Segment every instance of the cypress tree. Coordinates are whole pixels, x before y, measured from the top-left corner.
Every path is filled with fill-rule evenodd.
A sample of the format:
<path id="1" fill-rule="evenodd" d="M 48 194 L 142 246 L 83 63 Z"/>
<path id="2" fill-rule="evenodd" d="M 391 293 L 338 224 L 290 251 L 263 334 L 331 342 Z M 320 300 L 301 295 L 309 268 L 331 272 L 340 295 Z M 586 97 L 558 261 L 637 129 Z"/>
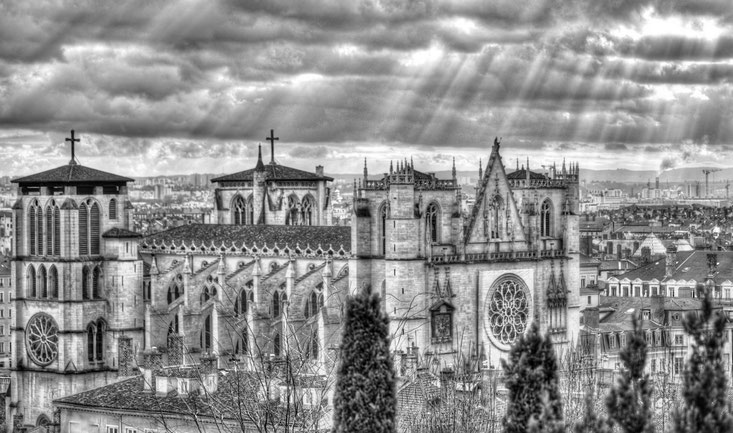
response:
<path id="1" fill-rule="evenodd" d="M 395 419 L 396 405 L 395 377 L 392 360 L 389 350 L 389 337 L 388 318 L 381 308 L 378 294 L 372 293 L 368 288 L 361 293 L 347 299 L 344 329 L 341 347 L 341 359 L 338 371 L 334 402 L 334 433 L 357 433 L 361 432 L 392 433 L 396 431 Z"/>
<path id="2" fill-rule="evenodd" d="M 727 382 L 722 356 L 726 318 L 721 314 L 716 316 L 713 312 L 710 290 L 706 290 L 702 303 L 702 310 L 700 315 L 690 311 L 683 322 L 685 331 L 693 341 L 691 354 L 685 366 L 683 382 L 682 405 L 675 412 L 673 418 L 673 432 L 698 433 L 728 432 L 733 431 L 733 418 L 726 398 Z M 708 287 L 714 283 L 709 278 Z"/>
<path id="3" fill-rule="evenodd" d="M 624 368 L 615 386 L 611 389 L 606 401 L 609 416 L 621 429 L 625 433 L 653 433 L 655 429 L 652 420 L 652 412 L 651 399 L 652 387 L 648 375 L 644 371 L 647 359 L 647 345 L 640 322 L 633 315 L 632 320 L 633 331 L 628 335 L 627 345 L 620 351 L 619 356 L 623 364 Z"/>
<path id="4" fill-rule="evenodd" d="M 545 426 L 562 420 L 562 405 L 558 385 L 556 357 L 549 338 L 540 336 L 538 325 L 533 323 L 526 335 L 521 335 L 509 352 L 508 361 L 502 359 L 502 365 L 505 372 L 505 382 L 508 392 L 507 410 L 503 420 L 505 433 L 525 433 L 529 428 L 529 420 L 534 417 L 533 426 L 538 431 L 545 431 Z"/>
<path id="5" fill-rule="evenodd" d="M 584 401 L 584 412 L 583 419 L 576 423 L 573 430 L 574 433 L 612 433 L 613 424 L 611 420 L 607 419 L 602 415 L 597 415 L 594 406 L 591 392 L 588 392 Z"/>

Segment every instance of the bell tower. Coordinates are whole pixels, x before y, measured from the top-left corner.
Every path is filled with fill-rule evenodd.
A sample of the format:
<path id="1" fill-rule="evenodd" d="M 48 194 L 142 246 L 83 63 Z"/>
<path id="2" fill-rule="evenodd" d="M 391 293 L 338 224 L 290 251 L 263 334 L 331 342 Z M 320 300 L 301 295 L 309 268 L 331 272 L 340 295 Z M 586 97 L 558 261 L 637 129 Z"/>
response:
<path id="1" fill-rule="evenodd" d="M 129 230 L 132 207 L 128 199 L 127 186 L 131 179 L 80 165 L 75 157 L 74 144 L 79 141 L 72 129 L 70 141 L 72 146 L 71 159 L 67 165 L 12 180 L 18 187 L 18 198 L 12 209 L 15 232 L 11 273 L 14 288 L 13 305 L 11 387 L 12 391 L 8 427 L 14 424 L 34 426 L 53 418 L 53 400 L 67 395 L 107 384 L 133 371 L 135 347 L 141 348 L 143 327 L 142 292 L 143 265 L 137 254 L 137 234 Z"/>

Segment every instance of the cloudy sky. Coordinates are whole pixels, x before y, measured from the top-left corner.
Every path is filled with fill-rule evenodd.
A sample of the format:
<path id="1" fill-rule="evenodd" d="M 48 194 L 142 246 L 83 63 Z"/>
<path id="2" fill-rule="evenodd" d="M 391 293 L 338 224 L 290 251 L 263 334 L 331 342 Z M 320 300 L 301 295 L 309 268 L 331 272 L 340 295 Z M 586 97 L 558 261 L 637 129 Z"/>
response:
<path id="1" fill-rule="evenodd" d="M 272 127 L 279 138 L 275 158 L 280 163 L 309 170 L 322 163 L 330 173 L 359 172 L 366 156 L 373 172 L 385 171 L 388 158 L 413 157 L 417 166 L 426 171 L 448 169 L 454 156 L 459 170 L 477 169 L 479 158 L 487 158 L 494 136 L 503 136 L 502 151 L 508 166 L 529 157 L 534 167 L 567 157 L 587 168 L 657 169 L 678 166 L 723 164 L 733 153 L 733 2 L 729 0 L 358 0 L 164 1 L 154 0 L 102 2 L 94 0 L 54 1 L 0 0 L 0 164 L 8 174 L 23 174 L 63 164 L 69 160 L 68 131 L 74 128 L 82 138 L 76 153 L 82 164 L 133 176 L 198 172 L 226 173 L 253 167 L 259 142 L 269 161 L 269 146 L 264 139 Z"/>

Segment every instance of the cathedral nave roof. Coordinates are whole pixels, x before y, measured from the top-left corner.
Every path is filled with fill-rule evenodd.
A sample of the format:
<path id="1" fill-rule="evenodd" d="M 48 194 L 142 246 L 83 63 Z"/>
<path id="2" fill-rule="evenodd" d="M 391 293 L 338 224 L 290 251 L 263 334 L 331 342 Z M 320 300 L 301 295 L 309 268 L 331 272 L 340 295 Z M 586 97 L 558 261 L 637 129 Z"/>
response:
<path id="1" fill-rule="evenodd" d="M 333 181 L 333 177 L 323 176 L 317 174 L 278 164 L 270 164 L 264 165 L 265 177 L 268 180 L 322 180 Z M 246 181 L 252 181 L 255 168 L 211 179 L 211 182 Z"/>
<path id="2" fill-rule="evenodd" d="M 68 164 L 63 166 L 11 180 L 11 182 L 21 184 L 76 184 L 94 182 L 94 183 L 107 182 L 115 183 L 128 182 L 134 182 L 134 179 L 129 178 L 106 172 L 77 164 Z"/>

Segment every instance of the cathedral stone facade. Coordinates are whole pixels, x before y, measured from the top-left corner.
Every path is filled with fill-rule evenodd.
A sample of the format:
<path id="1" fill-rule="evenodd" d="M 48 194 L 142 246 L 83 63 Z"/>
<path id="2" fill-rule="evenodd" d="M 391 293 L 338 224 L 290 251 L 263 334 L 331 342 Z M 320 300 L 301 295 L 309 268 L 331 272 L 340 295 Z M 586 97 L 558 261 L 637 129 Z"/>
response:
<path id="1" fill-rule="evenodd" d="M 15 426 L 50 424 L 54 420 L 53 399 L 101 386 L 116 380 L 118 376 L 133 374 L 134 351 L 141 346 L 143 325 L 141 288 L 144 264 L 137 255 L 139 235 L 129 231 L 131 207 L 127 195 L 127 183 L 134 180 L 79 165 L 73 157 L 68 165 L 13 180 L 18 186 L 19 197 L 13 208 L 14 242 L 11 268 L 14 292 L 13 301 L 12 355 L 11 390 L 8 422 Z"/>
<path id="2" fill-rule="evenodd" d="M 458 368 L 457 360 L 469 356 L 482 360 L 485 366 L 499 368 L 511 345 L 533 322 L 539 323 L 542 332 L 548 332 L 559 350 L 568 349 L 577 336 L 579 259 L 578 252 L 578 166 L 553 169 L 546 175 L 522 168 L 507 174 L 499 152 L 500 144 L 495 140 L 486 170 L 481 169 L 474 206 L 468 215 L 460 213 L 460 191 L 453 168 L 453 178 L 445 180 L 418 171 L 407 161 L 390 166 L 389 173 L 370 179 L 365 165 L 364 178 L 357 187 L 352 225 L 352 259 L 350 263 L 351 286 L 368 284 L 381 290 L 391 322 L 394 349 L 407 353 L 421 352 L 443 367 Z"/>

